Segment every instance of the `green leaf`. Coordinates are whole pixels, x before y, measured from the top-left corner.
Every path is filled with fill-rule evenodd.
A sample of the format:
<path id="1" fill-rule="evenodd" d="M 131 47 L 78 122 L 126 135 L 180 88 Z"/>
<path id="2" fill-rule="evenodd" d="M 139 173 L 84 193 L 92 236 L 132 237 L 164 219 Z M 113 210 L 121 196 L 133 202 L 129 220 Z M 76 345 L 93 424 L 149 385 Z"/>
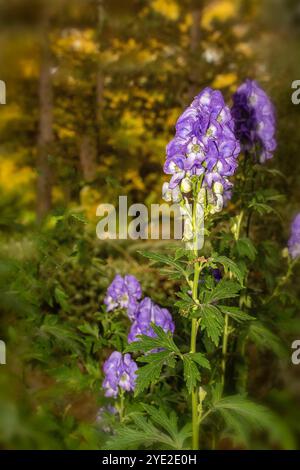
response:
<path id="1" fill-rule="evenodd" d="M 145 352 L 150 351 L 154 349 L 163 348 L 173 352 L 177 354 L 181 354 L 178 348 L 174 342 L 172 333 L 170 331 L 166 332 L 160 327 L 152 323 L 151 325 L 156 335 L 155 339 L 146 335 L 138 335 L 139 340 L 131 343 L 126 347 L 125 352 L 136 352 L 141 351 Z"/>
<path id="2" fill-rule="evenodd" d="M 218 401 L 213 403 L 213 407 L 215 411 L 219 412 L 225 421 L 229 428 L 235 431 L 236 435 L 242 440 L 246 440 L 251 430 L 256 431 L 260 429 L 268 431 L 269 434 L 272 439 L 282 444 L 284 448 L 294 448 L 295 444 L 293 436 L 288 428 L 283 421 L 266 407 L 256 403 L 241 395 L 235 395 L 222 398 Z"/>
<path id="3" fill-rule="evenodd" d="M 62 348 L 63 350 L 75 352 L 77 353 L 80 352 L 82 342 L 80 337 L 72 329 L 68 327 L 58 320 L 57 316 L 53 315 L 47 315 L 44 320 L 44 322 L 36 332 L 37 336 L 49 338 L 52 341 L 54 341 L 56 346 Z"/>
<path id="4" fill-rule="evenodd" d="M 69 215 L 69 217 L 74 219 L 84 224 L 86 224 L 89 222 L 83 213 L 75 212 L 71 212 Z"/>
<path id="5" fill-rule="evenodd" d="M 162 432 L 141 415 L 136 414 L 132 416 L 133 422 L 134 420 L 133 426 L 124 426 L 118 429 L 116 435 L 109 439 L 109 440 L 105 445 L 105 450 L 117 450 L 136 449 L 141 446 L 148 447 L 152 446 L 155 444 L 163 444 L 169 448 L 174 448 L 172 440 L 169 436 Z"/>
<path id="6" fill-rule="evenodd" d="M 182 309 L 189 310 L 193 308 L 196 304 L 192 298 L 187 292 L 184 292 L 180 291 L 182 292 L 177 292 L 176 295 L 182 300 L 179 300 L 175 302 L 175 306 L 176 306 Z"/>
<path id="7" fill-rule="evenodd" d="M 127 417 L 132 420 L 132 425 L 127 423 L 119 428 L 114 436 L 109 439 L 105 446 L 105 449 L 117 450 L 132 449 L 136 449 L 142 447 L 150 448 L 175 449 L 179 450 L 183 449 L 187 449 L 186 440 L 190 438 L 191 434 L 191 428 L 190 423 L 182 428 L 178 430 L 178 420 L 175 412 L 171 412 L 169 417 L 162 408 L 158 409 L 150 405 L 142 404 L 143 408 L 151 418 L 144 417 L 141 413 L 133 413 Z"/>
<path id="8" fill-rule="evenodd" d="M 210 364 L 205 355 L 199 352 L 197 353 L 188 353 L 189 358 L 190 358 L 200 366 L 207 369 L 211 369 Z"/>
<path id="9" fill-rule="evenodd" d="M 188 355 L 184 355 L 183 357 L 184 371 L 184 377 L 188 391 L 190 394 L 192 391 L 196 386 L 198 381 L 200 381 L 200 373 L 197 366 L 190 356 Z"/>
<path id="10" fill-rule="evenodd" d="M 175 412 L 171 412 L 170 417 L 166 414 L 165 410 L 161 408 L 157 408 L 146 404 L 142 404 L 142 406 L 151 418 L 154 423 L 158 425 L 170 434 L 173 438 L 176 436 L 178 424 L 178 419 Z"/>
<path id="11" fill-rule="evenodd" d="M 97 325 L 95 324 L 91 324 L 87 322 L 86 322 L 78 327 L 78 328 L 82 333 L 89 335 L 93 337 L 97 340 L 99 339 L 99 330 Z"/>
<path id="12" fill-rule="evenodd" d="M 171 411 L 169 416 L 163 408 L 156 408 L 152 406 L 144 404 L 142 405 L 150 417 L 153 422 L 165 431 L 170 435 L 174 443 L 174 448 L 179 449 L 184 448 L 184 444 L 186 440 L 191 436 L 191 424 L 189 423 L 181 429 L 178 428 L 178 418 L 175 412 Z"/>
<path id="13" fill-rule="evenodd" d="M 205 302 L 213 302 L 225 299 L 237 297 L 240 290 L 241 290 L 241 286 L 237 283 L 233 281 L 225 279 L 222 279 L 214 288 L 213 290 L 205 294 Z"/>
<path id="14" fill-rule="evenodd" d="M 147 362 L 147 365 L 138 368 L 137 373 L 137 378 L 135 392 L 135 396 L 139 395 L 143 391 L 152 383 L 156 383 L 159 378 L 161 374 L 162 368 L 165 364 L 171 367 L 175 367 L 175 360 L 174 353 L 170 353 L 170 351 L 161 351 L 151 354 L 149 354 L 138 359 L 139 362 Z"/>
<path id="15" fill-rule="evenodd" d="M 171 267 L 171 268 L 179 273 L 184 277 L 186 277 L 186 272 L 184 268 L 183 263 L 177 260 L 170 256 L 161 254 L 162 253 L 156 253 L 144 251 L 138 251 L 141 255 L 149 259 L 154 263 L 152 264 L 159 263 L 164 264 Z"/>
<path id="16" fill-rule="evenodd" d="M 246 321 L 255 320 L 255 318 L 246 313 L 242 311 L 241 311 L 239 307 L 228 306 L 224 305 L 218 305 L 218 307 L 222 312 L 222 313 L 226 314 L 231 318 L 239 323 Z"/>
<path id="17" fill-rule="evenodd" d="M 249 238 L 243 237 L 245 238 L 240 238 L 236 243 L 236 247 L 238 254 L 242 257 L 248 257 L 253 262 L 257 254 L 257 251 L 251 240 Z"/>
<path id="18" fill-rule="evenodd" d="M 70 307 L 68 301 L 67 302 L 68 297 L 66 293 L 60 288 L 55 286 L 54 295 L 57 302 L 65 312 L 69 312 L 70 311 Z"/>
<path id="19" fill-rule="evenodd" d="M 244 276 L 242 272 L 235 262 L 225 256 L 213 256 L 212 259 L 213 262 L 216 263 L 223 265 L 225 272 L 231 272 L 238 280 L 241 285 L 243 285 L 243 280 Z"/>
<path id="20" fill-rule="evenodd" d="M 221 337 L 224 325 L 224 320 L 223 316 L 217 307 L 212 305 L 206 304 L 202 304 L 198 311 L 201 317 L 201 326 L 203 330 L 206 330 L 207 335 L 213 342 L 217 346 L 218 346 L 220 335 Z"/>
<path id="21" fill-rule="evenodd" d="M 261 349 L 264 350 L 268 349 L 275 353 L 279 357 L 285 357 L 287 353 L 286 349 L 281 339 L 274 333 L 265 325 L 258 321 L 256 321 L 252 323 L 251 322 L 248 333 L 248 337 Z"/>

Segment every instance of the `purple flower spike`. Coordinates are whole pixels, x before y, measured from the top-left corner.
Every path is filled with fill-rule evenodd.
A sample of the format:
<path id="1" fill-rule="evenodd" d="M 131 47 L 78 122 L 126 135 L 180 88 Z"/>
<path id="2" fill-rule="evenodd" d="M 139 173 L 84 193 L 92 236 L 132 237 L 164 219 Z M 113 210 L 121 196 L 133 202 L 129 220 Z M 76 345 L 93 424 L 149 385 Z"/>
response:
<path id="1" fill-rule="evenodd" d="M 271 158 L 276 148 L 275 131 L 276 127 L 275 112 L 273 105 L 267 95 L 254 80 L 247 79 L 238 89 L 233 96 L 233 102 L 232 113 L 235 123 L 235 131 L 236 137 L 240 140 L 243 150 L 248 152 L 255 156 L 262 163 Z"/>
<path id="2" fill-rule="evenodd" d="M 135 362 L 131 358 L 130 354 L 125 354 L 124 356 L 119 352 L 115 350 L 105 362 L 103 366 L 103 370 L 105 374 L 105 378 L 102 385 L 105 390 L 105 396 L 110 397 L 116 398 L 120 392 L 120 388 L 127 392 L 135 390 L 136 372 L 138 368 Z"/>
<path id="3" fill-rule="evenodd" d="M 290 238 L 288 242 L 288 248 L 290 255 L 293 259 L 300 257 L 300 213 L 298 213 L 294 219 L 291 226 L 291 234 Z"/>
<path id="4" fill-rule="evenodd" d="M 104 302 L 107 307 L 108 312 L 113 310 L 117 308 L 122 308 L 127 309 L 128 317 L 132 320 L 134 320 L 136 311 L 138 306 L 138 301 L 142 295 L 142 291 L 141 286 L 139 282 L 135 277 L 131 275 L 126 275 L 123 279 L 118 273 L 108 288 L 106 296 Z"/>
<path id="5" fill-rule="evenodd" d="M 149 297 L 146 297 L 140 302 L 138 310 L 136 314 L 136 319 L 133 323 L 130 330 L 128 337 L 128 342 L 130 343 L 138 340 L 137 335 L 143 334 L 152 337 L 157 337 L 151 326 L 151 322 L 162 328 L 165 332 L 170 331 L 174 334 L 175 326 L 170 313 L 166 308 L 162 308 L 155 304 Z"/>
<path id="6" fill-rule="evenodd" d="M 176 188 L 185 177 L 202 176 L 202 186 L 211 188 L 214 181 L 220 182 L 224 188 L 229 185 L 227 178 L 235 173 L 237 166 L 237 160 L 240 150 L 240 146 L 234 132 L 234 122 L 231 115 L 230 109 L 226 106 L 221 92 L 206 87 L 199 95 L 195 97 L 192 103 L 179 118 L 176 124 L 176 135 L 167 146 L 166 151 L 167 155 L 164 167 L 164 173 L 172 175 L 169 185 L 170 190 Z"/>

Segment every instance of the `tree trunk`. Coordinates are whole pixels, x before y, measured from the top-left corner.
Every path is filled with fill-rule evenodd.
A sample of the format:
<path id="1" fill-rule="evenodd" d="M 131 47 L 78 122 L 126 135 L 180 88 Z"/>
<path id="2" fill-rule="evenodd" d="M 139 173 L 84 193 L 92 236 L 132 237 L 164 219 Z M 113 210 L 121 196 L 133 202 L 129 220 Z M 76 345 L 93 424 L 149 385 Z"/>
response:
<path id="1" fill-rule="evenodd" d="M 51 55 L 49 37 L 49 13 L 45 11 L 42 23 L 41 40 L 41 61 L 39 83 L 39 123 L 37 165 L 37 217 L 40 222 L 45 217 L 51 208 L 52 202 L 52 171 L 49 153 L 53 142 L 53 96 L 51 78 Z"/>
<path id="2" fill-rule="evenodd" d="M 104 0 L 97 0 L 97 32 L 96 37 L 97 37 L 99 57 L 97 65 L 96 84 L 96 122 L 97 142 L 98 154 L 100 147 L 100 142 L 99 135 L 102 123 L 103 116 L 104 98 L 104 78 L 103 71 L 101 65 L 100 59 L 101 43 L 102 35 L 104 20 Z"/>
<path id="3" fill-rule="evenodd" d="M 80 162 L 84 180 L 87 182 L 91 182 L 95 178 L 96 160 L 96 149 L 95 140 L 91 135 L 86 134 L 81 137 L 79 150 Z"/>

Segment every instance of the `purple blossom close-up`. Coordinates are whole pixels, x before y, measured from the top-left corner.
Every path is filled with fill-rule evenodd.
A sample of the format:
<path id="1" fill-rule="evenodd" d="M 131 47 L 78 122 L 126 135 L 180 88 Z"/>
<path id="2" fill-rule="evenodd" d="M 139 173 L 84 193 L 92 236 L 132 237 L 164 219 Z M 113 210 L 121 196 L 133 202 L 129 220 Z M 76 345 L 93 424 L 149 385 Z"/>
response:
<path id="1" fill-rule="evenodd" d="M 142 295 L 142 289 L 140 284 L 138 280 L 132 275 L 125 275 L 124 278 L 118 274 L 117 274 L 107 290 L 106 296 L 104 300 L 105 305 L 108 312 L 113 310 L 117 308 L 122 308 L 127 309 L 128 317 L 132 320 L 134 320 L 136 311 L 138 306 L 138 300 L 140 300 Z"/>
<path id="2" fill-rule="evenodd" d="M 153 323 L 162 328 L 165 332 L 170 331 L 174 334 L 175 326 L 172 317 L 170 313 L 166 308 L 162 308 L 155 304 L 149 297 L 145 297 L 140 303 L 136 316 L 136 318 L 131 327 L 128 337 L 128 343 L 138 340 L 137 336 L 143 334 L 152 337 L 156 336 L 150 323 Z"/>
<path id="3" fill-rule="evenodd" d="M 191 104 L 179 118 L 176 124 L 176 130 L 175 137 L 168 143 L 166 151 L 166 161 L 164 167 L 164 173 L 172 175 L 168 187 L 172 191 L 187 177 L 202 176 L 202 186 L 210 188 L 217 182 L 222 184 L 227 191 L 231 186 L 227 178 L 235 173 L 238 164 L 237 160 L 240 150 L 240 144 L 234 133 L 234 124 L 229 107 L 225 103 L 221 92 L 207 87 L 200 94 L 196 96 Z"/>
<path id="4" fill-rule="evenodd" d="M 272 157 L 276 147 L 275 133 L 276 127 L 275 110 L 270 99 L 263 89 L 253 80 L 247 79 L 238 89 L 233 96 L 233 100 L 232 115 L 234 119 L 236 137 L 240 140 L 243 151 L 250 152 L 261 164 Z"/>
<path id="5" fill-rule="evenodd" d="M 288 242 L 288 247 L 290 255 L 293 259 L 300 257 L 300 213 L 298 213 L 294 219 L 291 226 L 291 235 Z"/>
<path id="6" fill-rule="evenodd" d="M 128 392 L 132 391 L 135 389 L 137 365 L 128 353 L 123 356 L 120 352 L 114 351 L 105 362 L 103 366 L 103 370 L 105 374 L 105 378 L 102 385 L 105 390 L 105 396 L 110 397 L 117 397 L 121 389 Z"/>

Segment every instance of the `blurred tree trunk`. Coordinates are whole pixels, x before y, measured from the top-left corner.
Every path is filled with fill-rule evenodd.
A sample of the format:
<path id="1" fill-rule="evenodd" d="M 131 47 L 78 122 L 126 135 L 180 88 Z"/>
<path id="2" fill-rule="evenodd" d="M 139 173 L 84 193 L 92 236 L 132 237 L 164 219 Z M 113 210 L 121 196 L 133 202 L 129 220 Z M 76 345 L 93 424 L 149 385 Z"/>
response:
<path id="1" fill-rule="evenodd" d="M 96 84 L 96 117 L 98 130 L 98 132 L 101 127 L 102 121 L 103 112 L 104 98 L 103 100 L 104 92 L 104 78 L 100 63 L 98 65 Z"/>
<path id="2" fill-rule="evenodd" d="M 100 132 L 102 124 L 103 117 L 104 97 L 104 77 L 100 59 L 101 45 L 102 35 L 104 20 L 104 0 L 97 0 L 97 33 L 96 35 L 98 46 L 99 57 L 97 65 L 96 86 L 96 113 L 97 135 L 97 141 L 98 153 L 100 148 Z"/>
<path id="3" fill-rule="evenodd" d="M 53 141 L 53 95 L 51 77 L 51 54 L 49 36 L 50 13 L 47 7 L 45 7 L 41 24 L 41 60 L 39 82 L 39 125 L 37 153 L 37 217 L 40 222 L 51 209 L 52 201 L 52 171 L 49 152 Z"/>
<path id="4" fill-rule="evenodd" d="M 86 134 L 81 137 L 80 144 L 79 152 L 81 168 L 82 168 L 83 178 L 86 182 L 90 182 L 94 179 L 95 175 L 96 163 L 96 146 L 95 139 L 92 135 Z"/>
<path id="5" fill-rule="evenodd" d="M 79 151 L 80 155 L 80 162 L 84 180 L 87 182 L 91 182 L 95 178 L 97 154 L 99 154 L 100 142 L 99 136 L 102 123 L 104 84 L 104 79 L 100 59 L 98 60 L 96 74 L 96 92 L 95 115 L 96 119 L 95 126 L 95 132 L 93 133 L 83 135 L 80 141 L 80 147 Z M 98 46 L 99 54 L 100 56 L 101 45 L 100 43 L 102 32 L 104 17 L 104 0 L 97 0 L 96 6 L 97 10 L 96 39 Z"/>

